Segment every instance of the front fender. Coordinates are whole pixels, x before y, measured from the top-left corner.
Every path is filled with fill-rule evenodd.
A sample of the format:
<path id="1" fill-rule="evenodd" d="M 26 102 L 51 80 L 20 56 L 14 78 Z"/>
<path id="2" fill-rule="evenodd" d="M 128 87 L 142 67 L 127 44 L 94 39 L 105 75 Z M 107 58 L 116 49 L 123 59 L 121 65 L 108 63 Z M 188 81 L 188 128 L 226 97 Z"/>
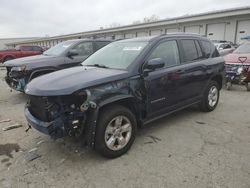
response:
<path id="1" fill-rule="evenodd" d="M 87 113 L 87 122 L 85 136 L 87 145 L 91 147 L 94 147 L 95 139 L 96 129 L 98 118 L 100 111 L 101 108 L 105 106 L 125 99 L 134 100 L 134 98 L 132 95 L 120 94 L 122 95 L 118 95 L 107 98 L 98 103 L 95 109 L 89 109 Z"/>
<path id="2" fill-rule="evenodd" d="M 107 98 L 99 103 L 98 105 L 100 108 L 106 105 L 116 102 L 121 100 L 128 99 L 134 100 L 134 97 L 131 95 L 123 94 L 119 94 L 121 95 L 118 95 Z"/>

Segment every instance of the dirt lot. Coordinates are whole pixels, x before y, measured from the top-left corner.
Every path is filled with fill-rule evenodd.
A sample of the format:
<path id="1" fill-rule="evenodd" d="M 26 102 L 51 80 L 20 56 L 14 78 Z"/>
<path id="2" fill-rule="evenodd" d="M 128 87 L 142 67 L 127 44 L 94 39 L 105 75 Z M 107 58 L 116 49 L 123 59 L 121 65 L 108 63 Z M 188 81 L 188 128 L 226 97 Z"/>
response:
<path id="1" fill-rule="evenodd" d="M 117 159 L 109 160 L 102 158 L 90 149 L 82 147 L 81 143 L 71 139 L 53 141 L 46 136 L 39 133 L 34 129 L 25 133 L 26 123 L 23 113 L 26 95 L 16 92 L 11 92 L 2 79 L 6 70 L 0 70 L 0 120 L 11 119 L 11 122 L 0 123 L 0 187 L 84 187 L 154 187 L 179 188 L 183 187 L 198 188 L 250 188 L 250 93 L 246 92 L 244 88 L 238 87 L 231 91 L 222 90 L 220 102 L 216 110 L 210 113 L 203 113 L 192 108 L 177 113 L 153 123 L 147 128 L 140 130 L 133 146 L 127 154 Z M 18 123 L 24 127 L 2 132 L 2 128 Z"/>

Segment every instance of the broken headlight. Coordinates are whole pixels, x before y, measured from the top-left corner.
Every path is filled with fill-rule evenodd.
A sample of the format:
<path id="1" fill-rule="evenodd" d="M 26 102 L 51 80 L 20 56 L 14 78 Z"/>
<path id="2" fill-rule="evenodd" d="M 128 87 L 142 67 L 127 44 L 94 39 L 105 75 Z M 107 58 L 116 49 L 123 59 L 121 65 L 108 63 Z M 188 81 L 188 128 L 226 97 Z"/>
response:
<path id="1" fill-rule="evenodd" d="M 95 108 L 96 108 L 96 103 L 92 101 L 90 101 L 91 96 L 91 92 L 87 89 L 83 90 L 81 90 L 75 93 L 79 98 L 79 96 L 83 99 L 80 106 L 80 111 L 83 112 L 87 111 L 90 108 L 88 107 Z"/>
<path id="2" fill-rule="evenodd" d="M 14 67 L 10 70 L 15 71 L 22 72 L 26 70 L 26 65 L 23 65 L 19 67 Z"/>

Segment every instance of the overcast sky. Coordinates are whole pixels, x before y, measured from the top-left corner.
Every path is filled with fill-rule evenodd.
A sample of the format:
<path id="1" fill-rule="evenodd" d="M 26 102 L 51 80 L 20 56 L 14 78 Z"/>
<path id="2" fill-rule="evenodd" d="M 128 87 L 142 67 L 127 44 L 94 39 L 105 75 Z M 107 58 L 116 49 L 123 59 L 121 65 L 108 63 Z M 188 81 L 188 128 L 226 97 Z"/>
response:
<path id="1" fill-rule="evenodd" d="M 156 15 L 161 19 L 174 17 L 189 14 L 203 13 L 208 11 L 225 9 L 246 6 L 250 6 L 250 0 L 187 0 L 183 2 L 183 0 L 118 0 L 0 0 L 0 38 L 11 37 L 23 37 L 40 36 L 42 37 L 46 35 L 52 36 L 79 32 L 98 29 L 101 27 L 107 27 L 114 23 L 118 23 L 122 25 L 130 24 L 136 20 L 141 20 L 145 17 L 149 17 L 152 15 Z"/>

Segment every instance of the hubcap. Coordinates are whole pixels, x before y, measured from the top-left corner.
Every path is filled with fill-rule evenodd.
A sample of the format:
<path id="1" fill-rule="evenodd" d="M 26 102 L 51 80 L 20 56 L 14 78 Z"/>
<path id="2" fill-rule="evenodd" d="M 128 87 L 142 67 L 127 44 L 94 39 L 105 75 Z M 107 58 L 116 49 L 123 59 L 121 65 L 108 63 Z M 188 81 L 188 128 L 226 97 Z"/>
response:
<path id="1" fill-rule="evenodd" d="M 131 137 L 132 129 L 131 123 L 127 117 L 123 116 L 117 116 L 111 120 L 106 128 L 105 133 L 105 143 L 108 148 L 115 151 L 119 150 L 125 147 L 129 141 Z"/>
<path id="2" fill-rule="evenodd" d="M 208 96 L 208 100 L 209 106 L 214 107 L 216 105 L 218 98 L 218 89 L 214 86 L 212 86 L 209 91 Z"/>

